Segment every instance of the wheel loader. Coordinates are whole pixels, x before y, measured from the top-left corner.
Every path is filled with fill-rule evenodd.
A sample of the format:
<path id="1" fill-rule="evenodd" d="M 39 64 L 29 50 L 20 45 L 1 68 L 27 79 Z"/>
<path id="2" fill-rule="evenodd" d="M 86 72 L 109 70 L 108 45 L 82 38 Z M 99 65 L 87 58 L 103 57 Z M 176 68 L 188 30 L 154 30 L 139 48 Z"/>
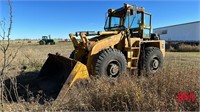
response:
<path id="1" fill-rule="evenodd" d="M 104 31 L 95 32 L 91 31 L 81 31 L 74 34 L 69 34 L 69 35 L 74 47 L 74 50 L 71 54 L 69 58 L 62 56 L 58 54 L 49 54 L 48 58 L 41 70 L 37 79 L 38 86 L 48 95 L 55 99 L 62 100 L 67 93 L 69 89 L 76 81 L 81 80 L 89 79 L 90 75 L 100 76 L 104 76 L 110 78 L 116 78 L 128 71 L 139 74 L 142 72 L 146 75 L 150 75 L 154 74 L 162 67 L 163 63 L 163 59 L 165 56 L 165 40 L 160 40 L 159 35 L 151 33 L 152 25 L 151 27 L 152 21 L 151 20 L 152 16 L 149 12 L 148 14 L 143 7 L 139 7 L 134 5 L 124 4 L 121 8 L 115 9 L 109 9 L 107 13 L 107 18 L 105 22 Z M 76 37 L 80 37 L 80 40 L 77 40 Z"/>

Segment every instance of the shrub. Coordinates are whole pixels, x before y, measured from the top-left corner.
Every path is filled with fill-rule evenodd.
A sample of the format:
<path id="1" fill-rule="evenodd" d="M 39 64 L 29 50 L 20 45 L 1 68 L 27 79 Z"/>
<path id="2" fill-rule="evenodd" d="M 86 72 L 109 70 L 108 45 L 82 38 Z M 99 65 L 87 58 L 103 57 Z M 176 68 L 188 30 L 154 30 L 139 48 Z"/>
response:
<path id="1" fill-rule="evenodd" d="M 181 44 L 180 46 L 179 44 L 177 51 L 182 52 L 199 52 L 200 50 L 200 46 L 190 45 L 185 44 Z"/>

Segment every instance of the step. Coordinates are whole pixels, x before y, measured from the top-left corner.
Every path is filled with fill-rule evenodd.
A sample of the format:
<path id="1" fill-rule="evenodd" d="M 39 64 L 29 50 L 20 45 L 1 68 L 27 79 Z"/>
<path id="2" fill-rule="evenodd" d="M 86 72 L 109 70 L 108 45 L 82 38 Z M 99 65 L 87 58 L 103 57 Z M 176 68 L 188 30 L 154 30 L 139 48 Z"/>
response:
<path id="1" fill-rule="evenodd" d="M 141 48 L 139 47 L 126 47 L 125 50 L 139 50 Z"/>
<path id="2" fill-rule="evenodd" d="M 140 59 L 138 57 L 134 57 L 130 58 L 133 60 Z"/>
<path id="3" fill-rule="evenodd" d="M 140 58 L 136 57 L 132 57 L 127 59 L 131 60 L 129 59 L 134 60 L 138 60 Z"/>
<path id="4" fill-rule="evenodd" d="M 126 67 L 129 69 L 138 69 L 138 67 Z"/>

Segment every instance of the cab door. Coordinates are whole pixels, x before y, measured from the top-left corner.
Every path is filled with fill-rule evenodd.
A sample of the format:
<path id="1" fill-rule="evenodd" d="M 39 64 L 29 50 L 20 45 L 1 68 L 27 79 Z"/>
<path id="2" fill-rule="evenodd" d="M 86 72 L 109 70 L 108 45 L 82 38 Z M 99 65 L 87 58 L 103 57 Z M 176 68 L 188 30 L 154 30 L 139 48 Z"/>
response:
<path id="1" fill-rule="evenodd" d="M 151 19 L 152 21 L 151 17 L 152 18 L 151 14 L 145 12 L 143 16 L 144 24 L 141 26 L 143 30 L 143 39 L 149 39 L 151 35 Z"/>

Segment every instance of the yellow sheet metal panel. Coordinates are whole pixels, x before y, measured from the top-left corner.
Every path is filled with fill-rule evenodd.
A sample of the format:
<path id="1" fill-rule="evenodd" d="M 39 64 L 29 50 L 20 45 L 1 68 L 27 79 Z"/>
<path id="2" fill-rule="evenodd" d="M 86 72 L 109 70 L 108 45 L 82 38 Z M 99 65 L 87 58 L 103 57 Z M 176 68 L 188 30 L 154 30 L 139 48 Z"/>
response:
<path id="1" fill-rule="evenodd" d="M 164 58 L 166 56 L 165 47 L 165 42 L 166 41 L 162 40 L 160 42 L 160 49 L 163 55 Z"/>

